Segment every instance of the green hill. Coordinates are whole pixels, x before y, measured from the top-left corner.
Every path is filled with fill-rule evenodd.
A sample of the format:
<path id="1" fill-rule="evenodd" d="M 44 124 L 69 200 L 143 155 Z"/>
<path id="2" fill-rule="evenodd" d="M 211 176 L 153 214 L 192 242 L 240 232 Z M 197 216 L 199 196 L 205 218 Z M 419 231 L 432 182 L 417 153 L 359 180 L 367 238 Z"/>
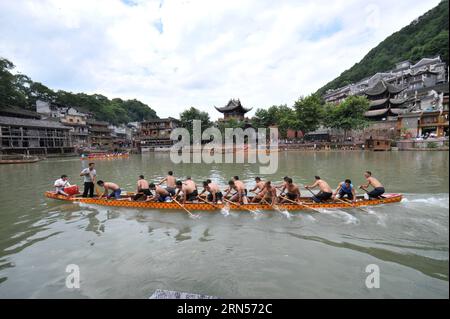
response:
<path id="1" fill-rule="evenodd" d="M 140 121 L 157 118 L 158 117 L 155 111 L 147 105 L 135 99 L 131 100 L 123 100 L 119 98 L 115 98 L 111 100 L 104 96 L 99 94 L 74 93 L 60 90 L 54 91 L 41 83 L 32 81 L 28 76 L 19 73 L 15 74 L 11 72 L 15 67 L 12 62 L 4 58 L 0 57 L 0 109 L 4 107 L 17 107 L 28 110 L 33 110 L 36 100 L 38 99 L 60 103 L 65 105 L 77 107 L 84 111 L 93 113 L 94 117 L 99 120 L 107 121 L 113 124 L 121 124 L 136 121 Z"/>
<path id="2" fill-rule="evenodd" d="M 444 0 L 437 6 L 404 28 L 388 37 L 376 47 L 369 52 L 361 61 L 342 73 L 339 77 L 330 82 L 316 92 L 322 96 L 328 89 L 335 89 L 358 81 L 373 74 L 391 69 L 400 61 L 409 60 L 414 63 L 424 57 L 433 57 L 440 55 L 444 61 L 448 64 L 449 58 L 448 54 L 449 38 L 449 4 L 448 0 Z"/>

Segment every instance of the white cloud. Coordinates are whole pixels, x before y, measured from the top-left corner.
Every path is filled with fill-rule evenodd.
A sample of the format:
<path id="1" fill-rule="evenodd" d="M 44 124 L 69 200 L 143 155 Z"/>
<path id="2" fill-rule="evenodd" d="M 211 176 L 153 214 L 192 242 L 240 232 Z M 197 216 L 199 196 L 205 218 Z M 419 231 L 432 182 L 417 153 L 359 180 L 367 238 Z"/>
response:
<path id="1" fill-rule="evenodd" d="M 137 98 L 153 107 L 160 116 L 176 116 L 188 106 L 195 106 L 210 113 L 212 119 L 221 116 L 212 107 L 224 105 L 231 97 L 240 98 L 244 106 L 256 108 L 285 103 L 291 105 L 297 97 L 313 92 L 357 62 L 372 48 L 385 38 L 439 3 L 439 0 L 426 1 L 395 1 L 382 0 L 371 3 L 353 0 L 317 1 L 263 1 L 259 0 L 231 1 L 191 0 L 140 1 L 98 0 L 69 1 L 53 0 L 31 1 L 0 1 L 0 55 L 14 61 L 19 71 L 54 89 L 103 94 L 109 97 Z"/>

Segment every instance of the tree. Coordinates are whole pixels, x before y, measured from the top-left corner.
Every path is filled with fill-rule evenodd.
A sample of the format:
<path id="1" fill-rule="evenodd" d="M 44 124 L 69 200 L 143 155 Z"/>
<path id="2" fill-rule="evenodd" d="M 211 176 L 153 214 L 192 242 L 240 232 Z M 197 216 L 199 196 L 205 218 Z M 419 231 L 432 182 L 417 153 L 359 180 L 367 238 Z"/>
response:
<path id="1" fill-rule="evenodd" d="M 324 112 L 323 102 L 317 93 L 306 97 L 302 97 L 295 101 L 294 106 L 296 118 L 295 124 L 297 129 L 301 130 L 305 134 L 313 131 L 319 128 Z"/>
<path id="2" fill-rule="evenodd" d="M 209 117 L 209 113 L 201 111 L 194 107 L 192 107 L 180 113 L 180 117 L 181 127 L 186 128 L 189 132 L 192 140 L 193 134 L 193 120 L 200 120 L 201 122 L 201 134 L 206 129 L 210 127 L 212 124 Z"/>
<path id="3" fill-rule="evenodd" d="M 332 128 L 345 130 L 344 131 L 345 138 L 347 136 L 347 132 L 351 130 L 355 130 L 364 128 L 369 124 L 368 120 L 365 118 L 364 114 L 369 108 L 369 102 L 366 97 L 358 96 L 350 96 L 337 106 L 334 106 L 330 104 L 326 105 L 327 114 L 324 118 L 323 122 L 324 126 Z"/>
<path id="4" fill-rule="evenodd" d="M 0 105 L 10 105 L 23 107 L 27 107 L 27 99 L 22 86 L 21 85 L 21 81 L 23 78 L 19 75 L 15 75 L 10 72 L 15 68 L 13 63 L 6 59 L 0 57 Z"/>

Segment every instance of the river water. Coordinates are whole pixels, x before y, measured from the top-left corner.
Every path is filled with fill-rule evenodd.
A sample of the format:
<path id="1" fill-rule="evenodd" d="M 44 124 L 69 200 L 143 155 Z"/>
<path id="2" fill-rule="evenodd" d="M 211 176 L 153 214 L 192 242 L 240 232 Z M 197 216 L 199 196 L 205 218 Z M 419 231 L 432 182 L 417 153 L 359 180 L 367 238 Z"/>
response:
<path id="1" fill-rule="evenodd" d="M 242 212 L 229 214 L 200 212 L 200 218 L 192 219 L 183 211 L 164 212 L 68 203 L 44 198 L 43 194 L 61 174 L 68 174 L 72 182 L 81 186 L 80 170 L 87 164 L 78 158 L 51 159 L 32 164 L 0 166 L 0 298 L 147 298 L 157 289 L 175 290 L 216 296 L 223 298 L 449 298 L 449 152 L 339 152 L 319 153 L 281 152 L 279 156 L 279 167 L 277 173 L 267 178 L 280 182 L 283 176 L 290 175 L 298 184 L 311 183 L 314 175 L 319 174 L 334 187 L 344 178 L 351 178 L 356 186 L 364 182 L 363 171 L 370 170 L 384 183 L 388 192 L 400 192 L 406 196 L 401 203 L 372 207 L 366 213 L 356 209 L 323 210 L 319 213 L 303 211 L 286 215 L 273 211 L 258 215 Z M 256 164 L 172 164 L 168 154 L 145 154 L 124 159 L 96 161 L 99 178 L 116 182 L 125 190 L 134 191 L 137 176 L 142 173 L 150 180 L 157 180 L 172 168 L 179 177 L 192 176 L 198 183 L 210 176 L 224 186 L 230 176 L 238 175 L 251 186 L 258 171 Z M 66 288 L 66 266 L 76 264 L 80 272 L 80 289 Z M 366 287 L 367 265 L 377 265 L 379 270 L 379 289 Z"/>

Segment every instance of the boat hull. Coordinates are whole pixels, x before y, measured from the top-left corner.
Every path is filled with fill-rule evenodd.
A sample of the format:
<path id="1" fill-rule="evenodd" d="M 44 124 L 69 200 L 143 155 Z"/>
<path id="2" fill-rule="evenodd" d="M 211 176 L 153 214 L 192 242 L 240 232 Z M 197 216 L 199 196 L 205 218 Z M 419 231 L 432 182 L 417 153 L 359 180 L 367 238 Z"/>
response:
<path id="1" fill-rule="evenodd" d="M 101 198 L 87 198 L 71 196 L 67 197 L 49 191 L 45 193 L 45 197 L 71 202 L 75 202 L 105 206 L 122 207 L 174 211 L 182 209 L 176 202 L 147 202 L 131 201 L 124 199 L 120 200 Z M 321 203 L 305 202 L 306 205 L 288 204 L 278 204 L 277 207 L 282 210 L 295 211 L 303 210 L 320 209 L 349 208 L 371 206 L 400 202 L 402 199 L 402 194 L 385 194 L 383 199 L 367 200 L 361 200 L 356 202 L 353 206 L 349 203 L 337 202 Z M 195 203 L 188 203 L 184 204 L 185 208 L 191 211 L 216 211 L 228 206 L 232 210 L 248 211 L 249 210 L 274 210 L 272 206 L 265 204 L 249 204 L 245 205 L 229 204 L 212 204 L 201 202 Z"/>

